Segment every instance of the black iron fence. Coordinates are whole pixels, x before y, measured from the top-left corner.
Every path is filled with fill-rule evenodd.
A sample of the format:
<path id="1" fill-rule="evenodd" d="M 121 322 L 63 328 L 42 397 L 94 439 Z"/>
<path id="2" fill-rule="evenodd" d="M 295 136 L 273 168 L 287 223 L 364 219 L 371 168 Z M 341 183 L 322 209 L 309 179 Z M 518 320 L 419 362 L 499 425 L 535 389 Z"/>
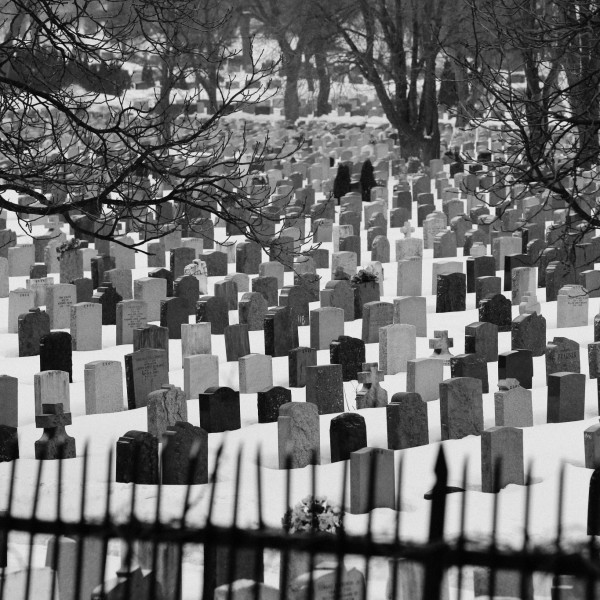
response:
<path id="1" fill-rule="evenodd" d="M 469 570 L 476 567 L 480 576 L 474 591 L 480 595 L 529 599 L 539 596 L 532 584 L 534 574 L 546 574 L 552 578 L 552 599 L 572 600 L 599 598 L 600 563 L 599 548 L 594 534 L 577 547 L 563 543 L 562 517 L 565 479 L 561 471 L 557 508 L 558 514 L 555 543 L 536 546 L 529 537 L 530 493 L 526 487 L 522 547 L 505 547 L 497 542 L 498 494 L 494 498 L 494 517 L 488 541 L 469 540 L 464 533 L 468 495 L 462 494 L 460 534 L 451 540 L 445 536 L 447 495 L 457 490 L 448 486 L 448 474 L 442 446 L 435 467 L 436 483 L 430 495 L 431 510 L 427 543 L 415 543 L 401 539 L 399 509 L 393 539 L 379 542 L 372 534 L 370 511 L 366 535 L 352 535 L 339 526 L 335 534 L 313 531 L 295 534 L 265 526 L 262 517 L 263 483 L 258 459 L 258 526 L 252 529 L 237 526 L 237 500 L 231 525 L 226 527 L 213 524 L 216 486 L 212 485 L 208 517 L 203 527 L 191 526 L 186 522 L 192 485 L 186 487 L 184 508 L 179 519 L 166 523 L 160 521 L 161 486 L 157 486 L 156 519 L 145 523 L 135 516 L 136 486 L 132 484 L 130 517 L 119 520 L 111 514 L 111 468 L 113 456 L 109 456 L 105 518 L 98 520 L 86 520 L 87 457 L 83 461 L 81 506 L 78 519 L 61 515 L 62 463 L 58 466 L 57 519 L 42 520 L 37 516 L 42 464 L 40 460 L 31 517 L 25 518 L 13 515 L 14 464 L 5 512 L 0 512 L 0 600 L 68 598 L 179 600 L 183 598 L 213 599 L 217 587 L 221 598 L 267 598 L 261 585 L 246 582 L 243 596 L 233 582 L 240 579 L 262 582 L 264 551 L 277 551 L 280 555 L 280 599 L 356 599 L 382 597 L 369 593 L 372 561 L 389 561 L 389 575 L 384 596 L 392 600 L 406 599 L 441 600 L 447 597 L 448 573 L 453 572 L 454 590 L 459 600 L 465 595 Z M 183 576 L 185 550 L 191 546 L 203 549 L 202 582 L 191 596 Z M 8 567 L 12 536 L 29 537 L 28 567 L 16 573 Z M 55 549 L 46 555 L 46 572 L 51 569 L 47 585 L 40 588 L 39 572 L 34 568 L 33 547 L 41 535 Z M 345 557 L 362 557 L 364 567 L 358 580 L 345 587 L 347 573 Z M 290 581 L 290 567 L 301 555 L 307 558 L 306 574 L 300 580 Z M 121 542 L 120 567 L 110 573 L 107 564 L 109 547 Z M 594 491 L 590 491 L 589 521 L 593 525 L 597 521 Z M 402 508 L 402 462 L 399 463 L 397 508 Z M 235 499 L 240 497 L 240 459 L 234 483 Z M 212 476 L 212 484 L 218 479 L 220 452 Z M 329 557 L 329 563 L 318 571 L 316 567 L 323 556 Z M 323 573 L 329 577 L 329 586 L 318 587 Z M 60 540 L 70 540 L 70 553 L 66 554 Z M 286 500 L 290 499 L 290 468 L 287 479 Z M 197 457 L 191 456 L 189 468 L 193 474 Z M 370 491 L 377 475 L 372 469 Z M 95 551 L 88 547 L 93 539 Z M 466 489 L 466 466 L 463 477 Z"/>

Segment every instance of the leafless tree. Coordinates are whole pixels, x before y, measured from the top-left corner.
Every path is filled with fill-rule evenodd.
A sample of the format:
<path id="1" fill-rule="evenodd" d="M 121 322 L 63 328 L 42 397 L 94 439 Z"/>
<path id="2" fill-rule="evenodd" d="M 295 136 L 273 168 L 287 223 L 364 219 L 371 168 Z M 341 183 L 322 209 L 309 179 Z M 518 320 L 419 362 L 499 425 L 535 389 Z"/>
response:
<path id="1" fill-rule="evenodd" d="M 470 13 L 462 40 L 456 40 L 450 53 L 477 92 L 480 109 L 471 119 L 471 126 L 490 130 L 494 140 L 491 165 L 495 179 L 494 190 L 511 189 L 513 198 L 535 195 L 540 202 L 540 210 L 565 209 L 553 229 L 560 229 L 571 250 L 600 226 L 597 203 L 600 113 L 599 93 L 600 73 L 600 8 L 596 2 L 565 0 L 462 0 Z M 502 202 L 498 212 L 511 207 L 510 200 Z"/>
<path id="2" fill-rule="evenodd" d="M 250 125 L 238 129 L 227 125 L 227 115 L 241 109 L 253 111 L 254 105 L 272 97 L 271 70 L 258 67 L 261 57 L 254 57 L 242 82 L 231 77 L 223 67 L 236 52 L 228 43 L 231 36 L 231 13 L 214 0 L 108 0 L 97 2 L 75 0 L 65 3 L 1 0 L 0 13 L 0 121 L 0 210 L 17 213 L 23 227 L 31 227 L 41 216 L 60 215 L 77 233 L 103 239 L 114 239 L 119 222 L 126 221 L 131 229 L 143 231 L 142 239 L 161 238 L 175 225 L 194 228 L 202 218 L 213 215 L 235 225 L 248 238 L 267 246 L 272 243 L 271 232 L 282 211 L 269 206 L 269 187 L 256 177 L 267 157 L 272 160 L 294 151 L 294 144 L 277 141 L 277 148 L 268 135 Z M 158 85 L 132 101 L 125 67 L 151 65 L 160 73 Z M 210 79 L 209 112 L 198 110 L 204 102 L 203 90 L 194 83 Z"/>

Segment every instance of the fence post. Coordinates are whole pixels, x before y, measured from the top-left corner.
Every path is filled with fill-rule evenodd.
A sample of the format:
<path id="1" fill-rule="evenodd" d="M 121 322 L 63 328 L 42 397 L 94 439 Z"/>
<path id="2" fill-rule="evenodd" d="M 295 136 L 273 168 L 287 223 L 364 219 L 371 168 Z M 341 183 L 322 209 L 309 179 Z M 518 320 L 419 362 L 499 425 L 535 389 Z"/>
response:
<path id="1" fill-rule="evenodd" d="M 432 501 L 428 543 L 433 544 L 443 541 L 444 537 L 445 514 L 448 472 L 443 448 L 441 444 L 435 467 L 436 482 L 432 491 Z M 430 556 L 425 564 L 423 600 L 439 600 L 444 572 L 441 553 L 437 553 Z"/>

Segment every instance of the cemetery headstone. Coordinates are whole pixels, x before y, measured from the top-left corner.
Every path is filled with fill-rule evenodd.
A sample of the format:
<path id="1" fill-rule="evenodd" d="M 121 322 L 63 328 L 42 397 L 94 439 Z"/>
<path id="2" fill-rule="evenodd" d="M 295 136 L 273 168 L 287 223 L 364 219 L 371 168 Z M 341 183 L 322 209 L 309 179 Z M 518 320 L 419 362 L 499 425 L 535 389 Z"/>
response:
<path id="1" fill-rule="evenodd" d="M 233 430 L 240 429 L 241 425 L 240 416 L 240 403 L 239 392 L 235 391 L 228 387 L 215 387 L 207 390 L 199 395 L 200 419 L 200 426 L 208 433 L 215 433 Z"/>
<path id="2" fill-rule="evenodd" d="M 124 410 L 123 401 L 123 375 L 121 362 L 113 360 L 100 360 L 85 364 L 84 371 L 85 393 L 85 407 L 87 415 L 94 414 L 119 412 Z"/>
<path id="3" fill-rule="evenodd" d="M 386 406 L 386 416 L 388 448 L 392 450 L 398 450 L 429 444 L 427 404 L 417 392 L 399 392 L 392 396 L 391 403 Z"/>
<path id="4" fill-rule="evenodd" d="M 483 430 L 482 384 L 479 379 L 464 377 L 459 377 L 443 381 L 440 385 L 440 407 L 442 440 L 460 439 L 468 435 L 480 435 Z"/>

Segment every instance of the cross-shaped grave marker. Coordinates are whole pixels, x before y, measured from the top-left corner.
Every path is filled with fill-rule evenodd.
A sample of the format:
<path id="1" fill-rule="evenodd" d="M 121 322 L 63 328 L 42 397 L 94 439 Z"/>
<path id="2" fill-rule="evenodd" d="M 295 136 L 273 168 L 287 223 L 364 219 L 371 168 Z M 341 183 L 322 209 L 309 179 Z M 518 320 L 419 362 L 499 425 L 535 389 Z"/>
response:
<path id="1" fill-rule="evenodd" d="M 387 405 L 387 391 L 380 387 L 379 382 L 383 381 L 385 376 L 384 371 L 378 369 L 378 363 L 362 363 L 363 371 L 357 373 L 357 380 L 361 385 L 357 392 L 356 399 L 356 403 L 357 409 L 378 407 Z"/>
<path id="2" fill-rule="evenodd" d="M 71 413 L 65 413 L 61 402 L 54 404 L 42 404 L 42 414 L 35 417 L 36 427 L 45 429 L 41 438 L 35 442 L 35 457 L 39 460 L 51 460 L 72 458 L 76 458 L 76 448 L 75 439 L 67 434 L 65 430 L 65 426 L 70 425 L 72 421 Z"/>
<path id="3" fill-rule="evenodd" d="M 411 226 L 411 225 L 410 221 L 406 221 L 404 225 L 400 228 L 400 230 L 403 234 L 405 239 L 411 238 L 411 234 L 415 231 L 415 228 Z"/>
<path id="4" fill-rule="evenodd" d="M 438 331 L 434 331 L 434 339 L 429 339 L 429 348 L 434 350 L 431 357 L 444 360 L 444 365 L 449 365 L 452 355 L 449 351 L 449 348 L 453 347 L 453 338 L 448 338 L 448 330 L 440 330 Z"/>

